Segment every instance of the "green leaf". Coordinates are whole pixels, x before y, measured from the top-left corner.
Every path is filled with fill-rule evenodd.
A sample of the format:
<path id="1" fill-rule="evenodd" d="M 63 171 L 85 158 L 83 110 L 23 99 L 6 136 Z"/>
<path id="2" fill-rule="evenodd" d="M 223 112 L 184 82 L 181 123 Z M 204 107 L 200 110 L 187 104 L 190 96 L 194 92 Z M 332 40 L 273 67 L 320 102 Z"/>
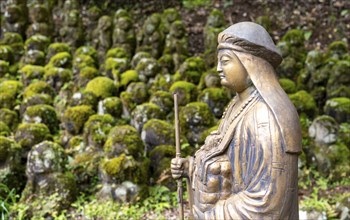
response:
<path id="1" fill-rule="evenodd" d="M 305 40 L 309 40 L 312 35 L 312 31 L 306 31 L 304 34 L 304 36 Z"/>

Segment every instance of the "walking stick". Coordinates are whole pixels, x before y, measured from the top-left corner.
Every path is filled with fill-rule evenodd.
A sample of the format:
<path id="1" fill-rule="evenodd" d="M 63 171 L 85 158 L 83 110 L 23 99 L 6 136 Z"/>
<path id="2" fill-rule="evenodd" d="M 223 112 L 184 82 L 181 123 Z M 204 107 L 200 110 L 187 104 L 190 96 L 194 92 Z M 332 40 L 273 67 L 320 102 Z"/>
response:
<path id="1" fill-rule="evenodd" d="M 176 149 L 176 158 L 180 158 L 181 157 L 180 140 L 179 121 L 178 110 L 177 93 L 174 93 L 174 102 L 175 120 L 175 131 Z M 180 220 L 182 220 L 184 219 L 183 200 L 183 193 L 182 184 L 182 180 L 181 178 L 177 180 L 177 188 L 178 198 L 179 208 Z"/>

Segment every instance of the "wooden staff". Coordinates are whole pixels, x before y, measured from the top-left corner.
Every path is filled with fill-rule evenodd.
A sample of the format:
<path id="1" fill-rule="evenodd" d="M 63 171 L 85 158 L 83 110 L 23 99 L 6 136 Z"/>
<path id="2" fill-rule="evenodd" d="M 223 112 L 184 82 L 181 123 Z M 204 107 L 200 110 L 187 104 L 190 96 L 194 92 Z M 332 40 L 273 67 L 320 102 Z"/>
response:
<path id="1" fill-rule="evenodd" d="M 174 93 L 174 102 L 175 120 L 175 131 L 176 149 L 176 158 L 180 158 L 181 157 L 180 138 L 179 118 L 178 113 L 178 108 L 177 93 Z M 178 198 L 179 208 L 180 220 L 184 220 L 183 199 L 182 178 L 179 178 L 177 181 L 177 188 Z"/>

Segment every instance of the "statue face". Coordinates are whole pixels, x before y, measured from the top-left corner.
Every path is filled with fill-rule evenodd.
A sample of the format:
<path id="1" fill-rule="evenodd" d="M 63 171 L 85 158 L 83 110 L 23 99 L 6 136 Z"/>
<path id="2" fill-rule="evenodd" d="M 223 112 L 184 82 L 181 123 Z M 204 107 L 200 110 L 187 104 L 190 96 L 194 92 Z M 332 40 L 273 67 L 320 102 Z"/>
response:
<path id="1" fill-rule="evenodd" d="M 234 50 L 227 49 L 223 49 L 218 51 L 218 62 L 217 71 L 219 72 L 219 76 L 221 80 L 221 84 L 226 87 L 239 93 L 245 90 L 249 85 L 249 77 L 247 72 L 245 68 L 238 57 L 237 56 L 233 51 Z"/>

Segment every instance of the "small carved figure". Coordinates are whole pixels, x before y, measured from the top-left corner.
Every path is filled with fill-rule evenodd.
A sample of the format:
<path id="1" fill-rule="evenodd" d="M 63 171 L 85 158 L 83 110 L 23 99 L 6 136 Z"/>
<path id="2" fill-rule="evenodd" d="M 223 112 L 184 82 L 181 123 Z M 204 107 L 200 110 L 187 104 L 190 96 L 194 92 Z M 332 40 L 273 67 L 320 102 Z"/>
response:
<path id="1" fill-rule="evenodd" d="M 264 28 L 257 24 L 250 22 L 241 22 L 231 26 L 218 35 L 218 70 L 222 85 L 237 93 L 223 114 L 219 127 L 206 138 L 205 143 L 191 158 L 176 158 L 171 161 L 172 176 L 177 179 L 183 177 L 189 178 L 191 182 L 190 191 L 190 203 L 194 219 L 298 219 L 297 166 L 298 155 L 301 151 L 301 132 L 297 112 L 288 97 L 279 84 L 274 70 L 280 63 L 282 59 L 271 38 Z"/>

